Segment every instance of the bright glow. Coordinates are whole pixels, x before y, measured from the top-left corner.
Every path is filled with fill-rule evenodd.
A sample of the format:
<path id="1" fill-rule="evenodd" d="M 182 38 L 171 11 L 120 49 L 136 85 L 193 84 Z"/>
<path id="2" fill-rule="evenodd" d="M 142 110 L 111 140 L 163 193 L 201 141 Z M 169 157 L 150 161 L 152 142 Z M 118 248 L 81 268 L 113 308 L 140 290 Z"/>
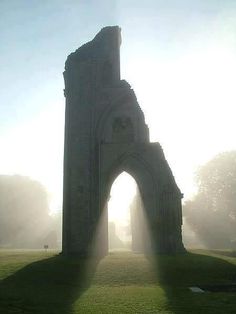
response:
<path id="1" fill-rule="evenodd" d="M 139 103 L 145 114 L 146 120 L 149 126 L 151 141 L 157 141 L 161 143 L 167 160 L 170 165 L 178 183 L 186 198 L 190 197 L 195 191 L 193 176 L 199 165 L 204 163 L 220 152 L 228 150 L 236 149 L 234 136 L 235 132 L 235 109 L 236 97 L 234 83 L 236 76 L 236 65 L 235 52 L 232 48 L 224 46 L 224 43 L 202 45 L 198 42 L 193 42 L 187 51 L 181 55 L 170 58 L 166 57 L 156 57 L 153 53 L 142 55 L 142 52 L 123 67 L 123 76 L 128 78 L 137 94 Z"/>
<path id="2" fill-rule="evenodd" d="M 38 19 L 38 14 L 30 5 L 28 11 L 22 10 L 29 17 L 31 10 L 35 15 L 35 27 L 26 27 L 18 21 L 26 20 L 31 24 L 33 19 L 25 19 L 17 10 L 7 9 L 17 17 L 11 20 L 12 26 L 9 31 L 9 21 L 4 23 L 5 27 L 2 46 L 3 52 L 2 64 L 3 74 L 1 96 L 5 95 L 1 104 L 2 113 L 11 121 L 11 115 L 19 115 L 15 129 L 6 128 L 0 135 L 1 150 L 0 161 L 0 174 L 18 174 L 27 175 L 44 183 L 51 196 L 51 207 L 53 211 L 61 207 L 62 197 L 62 176 L 64 121 L 63 79 L 61 74 L 66 56 L 79 45 L 90 40 L 102 25 L 117 24 L 122 26 L 121 66 L 122 78 L 126 79 L 134 89 L 150 130 L 151 140 L 160 142 L 178 184 L 186 198 L 191 197 L 195 191 L 193 180 L 194 173 L 199 165 L 204 163 L 220 152 L 236 149 L 235 132 L 235 106 L 236 100 L 235 85 L 236 77 L 235 38 L 235 4 L 231 1 L 225 1 L 224 7 L 218 6 L 217 2 L 195 1 L 196 11 L 190 2 L 183 2 L 181 9 L 174 1 L 166 6 L 157 1 L 152 1 L 153 8 L 138 2 L 134 5 L 126 3 L 117 4 L 119 18 L 107 14 L 101 18 L 101 26 L 95 18 L 99 16 L 91 14 L 94 7 L 89 5 L 88 10 L 89 14 L 84 14 L 88 28 L 84 27 L 83 18 L 79 18 L 78 12 L 85 12 L 72 8 L 74 19 L 69 14 L 66 21 L 65 10 L 58 9 L 64 18 L 44 14 L 44 19 Z M 123 179 L 121 187 L 114 185 L 114 189 L 120 190 L 119 207 L 110 214 L 123 216 L 121 202 L 129 192 L 130 181 Z M 49 25 L 56 24 L 63 32 L 48 32 Z M 42 108 L 41 117 L 35 114 L 37 108 Z M 38 30 L 37 39 L 31 29 Z M 45 33 L 40 31 L 41 27 L 45 27 Z M 102 4 L 107 8 L 107 2 Z M 89 16 L 92 20 L 88 24 Z M 20 38 L 30 39 L 25 41 Z M 114 206 L 116 201 L 111 201 Z"/>
<path id="3" fill-rule="evenodd" d="M 110 195 L 110 199 L 108 203 L 108 217 L 109 221 L 114 222 L 116 226 L 116 232 L 121 240 L 126 240 L 127 238 L 125 231 L 126 226 L 130 225 L 130 209 L 129 207 L 136 193 L 136 188 L 137 186 L 135 181 L 130 175 L 123 171 L 117 178 L 114 182 L 111 189 Z"/>
<path id="4" fill-rule="evenodd" d="M 123 77 L 129 81 L 136 92 L 139 103 L 144 112 L 150 130 L 151 140 L 160 142 L 178 184 L 187 198 L 191 196 L 195 190 L 193 180 L 194 172 L 200 164 L 204 163 L 218 153 L 227 150 L 236 149 L 235 138 L 235 112 L 236 94 L 234 90 L 234 85 L 236 73 L 236 61 L 234 51 L 224 46 L 208 46 L 202 47 L 199 42 L 197 49 L 192 49 L 177 58 L 167 58 L 159 60 L 156 56 L 151 54 L 148 56 L 141 51 L 127 63 L 125 59 L 122 66 L 123 72 Z M 26 125 L 14 129 L 6 135 L 1 136 L 1 152 L 0 173 L 5 174 L 18 174 L 27 175 L 42 182 L 47 188 L 51 196 L 51 209 L 54 211 L 61 207 L 62 195 L 62 178 L 64 106 L 62 99 L 60 104 L 49 106 L 49 110 Z M 131 182 L 124 176 L 120 185 L 116 187 L 116 182 L 112 188 L 120 191 L 119 202 L 131 195 L 129 187 Z M 123 208 L 119 203 L 116 210 L 112 210 L 111 217 L 118 215 L 122 216 Z M 115 208 L 115 201 L 111 201 L 113 208 Z"/>
<path id="5" fill-rule="evenodd" d="M 3 153 L 1 154 L 0 173 L 12 175 L 17 174 L 28 176 L 41 182 L 47 189 L 49 193 L 50 209 L 52 213 L 60 209 L 61 209 L 62 197 L 62 179 L 63 141 L 64 131 L 63 127 L 64 121 L 64 106 L 56 104 L 57 105 L 48 107 L 48 111 L 43 113 L 28 124 L 22 126 L 14 129 L 6 136 L 0 136 L 0 139 Z M 55 114 L 55 106 L 57 106 L 57 114 Z"/>

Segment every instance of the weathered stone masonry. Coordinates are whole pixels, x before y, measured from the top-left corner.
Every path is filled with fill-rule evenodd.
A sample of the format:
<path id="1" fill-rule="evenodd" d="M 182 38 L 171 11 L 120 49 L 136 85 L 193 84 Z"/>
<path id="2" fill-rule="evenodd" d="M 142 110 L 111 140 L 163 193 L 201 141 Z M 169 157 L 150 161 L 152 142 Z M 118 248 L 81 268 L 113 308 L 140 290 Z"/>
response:
<path id="1" fill-rule="evenodd" d="M 92 41 L 87 43 L 68 56 L 65 66 L 64 78 L 65 82 L 66 111 L 65 124 L 64 177 L 63 224 L 63 253 L 85 255 L 89 254 L 100 216 L 104 219 L 105 226 L 99 233 L 99 254 L 103 255 L 107 253 L 108 247 L 106 206 L 112 183 L 121 172 L 125 171 L 134 177 L 138 185 L 147 217 L 151 234 L 150 246 L 155 253 L 174 253 L 183 251 L 181 229 L 182 221 L 181 194 L 177 186 L 159 143 L 150 143 L 148 127 L 145 122 L 143 113 L 139 106 L 135 95 L 129 84 L 125 81 L 120 79 L 120 46 L 121 42 L 120 27 L 104 27 Z"/>

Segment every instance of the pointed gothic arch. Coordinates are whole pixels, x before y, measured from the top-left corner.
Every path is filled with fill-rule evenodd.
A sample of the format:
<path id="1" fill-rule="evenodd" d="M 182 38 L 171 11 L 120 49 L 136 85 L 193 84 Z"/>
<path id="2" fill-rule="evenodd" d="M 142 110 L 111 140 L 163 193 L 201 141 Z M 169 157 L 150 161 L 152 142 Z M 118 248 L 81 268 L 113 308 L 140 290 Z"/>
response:
<path id="1" fill-rule="evenodd" d="M 166 253 L 174 253 L 184 251 L 181 232 L 182 219 L 181 201 L 182 195 L 176 184 L 172 173 L 159 143 L 150 143 L 148 127 L 145 122 L 143 113 L 137 101 L 135 94 L 128 83 L 120 79 L 119 49 L 120 43 L 120 29 L 116 27 L 106 27 L 89 43 L 81 47 L 69 56 L 66 62 L 64 75 L 65 83 L 66 109 L 65 138 L 64 167 L 63 231 L 63 254 L 88 254 L 100 219 L 105 210 L 110 189 L 112 183 L 119 173 L 125 171 L 134 177 L 139 187 L 148 219 L 151 236 L 150 245 L 153 252 Z M 99 236 L 101 250 L 100 254 L 105 255 L 108 250 L 107 231 L 104 229 Z M 104 64 L 110 64 L 108 73 L 106 73 L 104 83 Z M 105 214 L 103 219 L 107 219 Z M 108 76 L 110 81 L 108 85 Z"/>

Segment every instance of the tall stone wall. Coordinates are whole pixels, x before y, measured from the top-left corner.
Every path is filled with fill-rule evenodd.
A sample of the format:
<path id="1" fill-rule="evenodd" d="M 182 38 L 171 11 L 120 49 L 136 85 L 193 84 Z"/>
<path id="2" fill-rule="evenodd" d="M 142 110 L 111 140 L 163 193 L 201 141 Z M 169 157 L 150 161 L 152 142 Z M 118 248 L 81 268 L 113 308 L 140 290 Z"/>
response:
<path id="1" fill-rule="evenodd" d="M 68 254 L 89 254 L 94 240 L 95 232 L 99 233 L 100 254 L 106 254 L 108 249 L 107 228 L 107 201 L 113 181 L 122 171 L 126 171 L 133 176 L 138 184 L 147 216 L 150 222 L 151 238 L 151 245 L 154 252 L 171 252 L 183 251 L 181 231 L 181 199 L 182 195 L 179 190 L 159 144 L 149 142 L 149 133 L 142 110 L 139 106 L 135 95 L 129 84 L 125 81 L 120 79 L 120 47 L 121 41 L 120 28 L 116 26 L 103 28 L 92 41 L 82 46 L 67 58 L 64 75 L 66 104 L 65 132 L 64 171 L 63 230 L 63 253 Z M 104 226 L 100 228 L 102 219 Z"/>

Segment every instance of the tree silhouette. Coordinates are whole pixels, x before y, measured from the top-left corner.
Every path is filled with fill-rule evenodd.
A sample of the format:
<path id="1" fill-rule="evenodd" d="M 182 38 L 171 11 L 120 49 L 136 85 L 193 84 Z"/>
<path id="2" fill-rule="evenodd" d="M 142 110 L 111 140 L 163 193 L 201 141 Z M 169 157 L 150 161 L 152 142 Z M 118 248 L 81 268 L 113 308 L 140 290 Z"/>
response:
<path id="1" fill-rule="evenodd" d="M 209 247 L 214 248 L 231 247 L 235 245 L 236 235 L 236 151 L 231 151 L 229 152 L 225 152 L 218 155 L 201 167 L 199 169 L 196 175 L 196 179 L 198 186 L 198 192 L 194 199 L 186 202 L 184 206 L 184 215 L 187 221 L 192 227 L 195 232 L 204 243 Z"/>
<path id="2" fill-rule="evenodd" d="M 42 184 L 27 177 L 17 175 L 11 176 L 1 175 L 0 178 L 0 245 L 8 247 L 33 248 L 42 247 L 44 240 L 50 232 L 51 218 L 49 214 L 48 196 L 46 190 Z"/>

